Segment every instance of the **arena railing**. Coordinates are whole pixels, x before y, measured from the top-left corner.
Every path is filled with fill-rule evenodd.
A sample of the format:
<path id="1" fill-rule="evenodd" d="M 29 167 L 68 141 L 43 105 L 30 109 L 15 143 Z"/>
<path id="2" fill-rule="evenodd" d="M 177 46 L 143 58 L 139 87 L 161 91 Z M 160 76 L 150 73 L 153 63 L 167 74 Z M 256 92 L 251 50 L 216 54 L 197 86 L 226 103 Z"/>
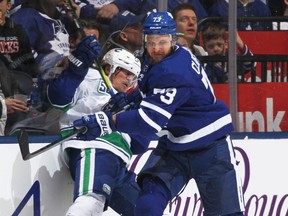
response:
<path id="1" fill-rule="evenodd" d="M 280 27 L 280 23 L 283 22 L 288 22 L 288 16 L 275 16 L 265 17 L 259 16 L 255 17 L 249 16 L 251 17 L 246 17 L 238 16 L 237 19 L 237 23 L 238 27 L 241 23 L 245 22 L 249 22 L 252 23 L 252 27 L 251 31 L 253 31 L 253 23 L 269 23 L 270 21 L 271 25 L 273 22 L 277 24 L 277 29 L 275 30 L 281 30 Z M 222 21 L 228 22 L 228 17 L 220 16 L 218 17 L 207 17 L 200 20 L 199 19 L 198 25 L 199 29 L 208 22 L 224 22 Z M 271 29 L 266 29 L 269 30 L 273 30 Z"/>
<path id="2" fill-rule="evenodd" d="M 256 66 L 252 70 L 247 73 L 243 72 L 241 73 L 237 72 L 238 74 L 238 81 L 241 83 L 250 82 L 248 83 L 267 82 L 287 82 L 288 70 L 288 55 L 279 55 L 273 54 L 275 55 L 265 54 L 258 54 L 251 56 L 237 56 L 237 63 L 251 62 L 253 66 L 256 62 Z M 209 62 L 219 62 L 228 63 L 228 56 L 197 56 L 201 63 L 204 65 Z M 214 75 L 212 70 L 212 80 Z"/>

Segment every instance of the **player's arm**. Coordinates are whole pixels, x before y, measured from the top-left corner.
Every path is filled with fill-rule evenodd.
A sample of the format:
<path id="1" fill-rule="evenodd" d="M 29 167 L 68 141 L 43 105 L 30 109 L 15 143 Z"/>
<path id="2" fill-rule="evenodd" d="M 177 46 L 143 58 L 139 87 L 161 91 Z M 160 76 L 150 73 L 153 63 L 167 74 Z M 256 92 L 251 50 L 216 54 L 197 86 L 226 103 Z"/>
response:
<path id="1" fill-rule="evenodd" d="M 63 71 L 59 77 L 50 81 L 49 83 L 47 92 L 50 103 L 55 106 L 65 106 L 71 103 L 77 88 L 84 79 L 86 75 L 91 64 L 93 63 L 94 59 L 98 57 L 101 51 L 100 44 L 96 40 L 95 35 L 91 35 L 86 37 L 80 42 L 75 51 L 68 57 L 69 61 L 69 66 Z"/>
<path id="2" fill-rule="evenodd" d="M 151 140 L 155 135 L 155 133 L 159 132 L 168 122 L 175 110 L 187 100 L 189 92 L 186 88 L 170 88 L 166 89 L 156 89 L 153 95 L 145 98 L 141 103 L 139 109 L 132 110 L 120 113 L 114 115 L 110 112 L 98 112 L 94 114 L 83 117 L 73 122 L 75 127 L 87 127 L 88 129 L 87 133 L 79 135 L 79 139 L 92 140 L 99 136 L 105 135 L 115 131 L 123 132 L 128 134 L 131 136 L 136 136 L 146 138 Z"/>

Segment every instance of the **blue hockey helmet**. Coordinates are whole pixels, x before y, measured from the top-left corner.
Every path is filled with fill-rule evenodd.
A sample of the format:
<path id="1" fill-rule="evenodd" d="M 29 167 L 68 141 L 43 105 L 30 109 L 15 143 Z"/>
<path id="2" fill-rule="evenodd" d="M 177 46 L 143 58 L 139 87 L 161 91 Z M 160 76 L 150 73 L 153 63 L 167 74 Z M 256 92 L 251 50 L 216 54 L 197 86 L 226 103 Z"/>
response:
<path id="1" fill-rule="evenodd" d="M 167 12 L 153 12 L 149 14 L 145 21 L 143 25 L 143 31 L 144 35 L 158 34 L 163 35 L 169 34 L 174 35 L 176 34 L 176 23 L 171 13 Z"/>

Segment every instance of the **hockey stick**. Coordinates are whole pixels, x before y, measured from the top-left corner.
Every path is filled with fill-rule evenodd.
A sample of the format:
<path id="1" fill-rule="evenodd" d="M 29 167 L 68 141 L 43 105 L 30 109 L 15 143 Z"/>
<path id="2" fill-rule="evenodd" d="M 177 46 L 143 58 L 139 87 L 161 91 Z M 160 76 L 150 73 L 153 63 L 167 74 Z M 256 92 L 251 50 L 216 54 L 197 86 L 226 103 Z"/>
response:
<path id="1" fill-rule="evenodd" d="M 36 156 L 45 152 L 54 147 L 63 143 L 64 142 L 73 138 L 77 135 L 81 133 L 85 133 L 87 130 L 86 126 L 81 128 L 77 129 L 71 134 L 60 138 L 35 151 L 33 152 L 30 151 L 29 145 L 29 137 L 28 133 L 25 129 L 21 129 L 18 134 L 17 137 L 20 149 L 20 150 L 23 160 L 28 160 Z M 121 109 L 116 112 L 111 113 L 114 114 L 116 114 L 124 111 L 129 108 L 130 108 L 130 105 L 128 104 Z"/>
<path id="2" fill-rule="evenodd" d="M 20 150 L 23 160 L 28 160 L 40 154 L 45 152 L 54 147 L 61 144 L 66 141 L 69 140 L 77 135 L 77 134 L 85 132 L 88 129 L 85 127 L 81 127 L 83 128 L 77 129 L 71 134 L 64 137 L 62 137 L 39 149 L 33 152 L 30 151 L 29 144 L 29 138 L 28 133 L 25 129 L 21 129 L 17 137 L 18 139 Z"/>

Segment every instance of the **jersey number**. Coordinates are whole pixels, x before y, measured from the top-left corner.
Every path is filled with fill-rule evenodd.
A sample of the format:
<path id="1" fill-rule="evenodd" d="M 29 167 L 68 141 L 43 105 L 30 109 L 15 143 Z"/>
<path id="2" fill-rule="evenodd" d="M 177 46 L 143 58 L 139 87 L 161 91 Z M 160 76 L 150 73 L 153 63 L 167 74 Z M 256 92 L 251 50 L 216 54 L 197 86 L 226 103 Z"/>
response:
<path id="1" fill-rule="evenodd" d="M 163 94 L 160 96 L 160 100 L 164 103 L 168 104 L 169 106 L 172 103 L 177 92 L 177 89 L 175 88 L 169 88 L 167 89 L 154 89 L 154 94 Z"/>

